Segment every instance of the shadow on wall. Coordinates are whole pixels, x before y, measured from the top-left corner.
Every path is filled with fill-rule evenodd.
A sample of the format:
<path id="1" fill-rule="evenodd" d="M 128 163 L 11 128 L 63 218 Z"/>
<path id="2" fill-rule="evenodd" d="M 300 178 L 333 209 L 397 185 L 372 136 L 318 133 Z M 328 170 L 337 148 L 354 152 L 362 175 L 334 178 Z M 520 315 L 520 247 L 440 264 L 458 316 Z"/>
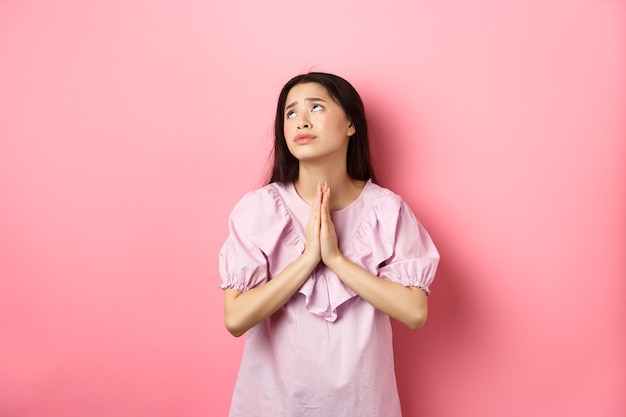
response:
<path id="1" fill-rule="evenodd" d="M 365 106 L 373 164 L 378 180 L 379 185 L 386 187 L 392 188 L 390 179 L 394 178 L 396 165 L 394 162 L 400 160 L 401 152 L 402 133 L 396 122 L 395 124 L 393 115 L 389 113 L 390 97 L 385 96 L 380 94 L 375 91 L 365 91 L 365 93 L 361 93 Z"/>
<path id="2" fill-rule="evenodd" d="M 455 256 L 453 245 L 446 243 L 443 230 L 437 230 L 437 225 L 428 222 L 424 225 L 433 239 L 441 255 L 441 259 L 435 280 L 431 288 L 433 294 L 429 298 L 429 316 L 425 327 L 417 332 L 392 319 L 395 368 L 403 415 L 408 417 L 422 415 L 429 409 L 428 403 L 432 386 L 445 386 L 445 381 L 439 380 L 433 385 L 433 379 L 438 378 L 442 367 L 447 368 L 463 359 L 461 353 L 470 342 L 479 326 L 476 307 L 471 305 L 463 289 L 465 283 L 473 281 L 471 269 L 459 263 L 460 256 Z M 396 93 L 379 85 L 363 93 L 367 114 L 373 159 L 380 184 L 400 194 L 420 219 L 419 206 L 416 195 L 405 195 L 394 184 L 406 183 L 406 179 L 421 175 L 419 163 L 420 155 L 415 154 L 420 144 L 411 143 L 411 154 L 407 155 L 407 138 L 420 137 L 419 116 L 408 117 L 394 113 L 399 108 L 413 108 L 416 103 L 409 103 L 400 91 Z M 419 183 L 409 189 L 414 193 L 419 193 Z"/>
<path id="3" fill-rule="evenodd" d="M 472 309 L 462 291 L 462 282 L 469 280 L 462 266 L 455 262 L 454 254 L 450 253 L 445 242 L 437 238 L 437 232 L 429 231 L 442 256 L 435 280 L 431 287 L 432 294 L 429 298 L 429 315 L 426 325 L 417 332 L 392 319 L 395 367 L 399 393 L 404 415 L 409 416 L 423 415 L 425 409 L 416 409 L 416 404 L 423 404 L 420 400 L 415 401 L 415 397 L 422 398 L 425 403 L 429 402 L 433 381 L 439 374 L 442 367 L 447 368 L 459 359 L 459 353 L 472 337 L 471 328 L 476 319 L 472 314 Z M 442 381 L 438 380 L 436 385 L 441 386 Z"/>

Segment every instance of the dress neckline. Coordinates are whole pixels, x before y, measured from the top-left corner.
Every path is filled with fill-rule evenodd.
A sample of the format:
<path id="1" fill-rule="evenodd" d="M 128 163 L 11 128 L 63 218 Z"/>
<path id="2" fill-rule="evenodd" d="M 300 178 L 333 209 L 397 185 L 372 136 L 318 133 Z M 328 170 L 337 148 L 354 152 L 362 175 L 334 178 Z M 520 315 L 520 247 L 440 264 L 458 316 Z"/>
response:
<path id="1" fill-rule="evenodd" d="M 338 214 L 348 210 L 353 207 L 361 200 L 362 200 L 366 189 L 371 186 L 372 182 L 371 179 L 368 179 L 356 199 L 344 207 L 338 210 L 331 211 L 331 214 Z M 287 188 L 289 192 L 293 195 L 295 200 L 300 204 L 310 209 L 311 207 L 298 193 L 295 188 L 294 182 L 290 182 Z"/>

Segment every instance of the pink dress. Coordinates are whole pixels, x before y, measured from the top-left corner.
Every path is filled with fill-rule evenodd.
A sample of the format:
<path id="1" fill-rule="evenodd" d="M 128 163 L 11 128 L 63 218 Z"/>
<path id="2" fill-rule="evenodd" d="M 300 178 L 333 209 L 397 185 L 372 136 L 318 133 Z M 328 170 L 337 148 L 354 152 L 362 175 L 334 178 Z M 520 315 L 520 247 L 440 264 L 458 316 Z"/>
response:
<path id="1" fill-rule="evenodd" d="M 330 269 L 320 264 L 293 297 L 276 313 L 248 331 L 242 359 L 230 409 L 230 417 L 339 417 L 343 416 L 376 417 L 400 417 L 401 411 L 395 380 L 390 319 L 361 298 L 343 283 Z M 429 236 L 399 196 L 369 181 L 357 199 L 347 207 L 331 214 L 338 236 L 340 249 L 345 256 L 381 278 L 408 286 L 420 287 L 428 293 L 439 261 L 439 255 Z M 232 212 L 229 223 L 230 233 L 219 254 L 222 287 L 245 291 L 265 283 L 299 257 L 305 248 L 305 228 L 311 209 L 297 194 L 293 185 L 273 183 L 245 195 Z"/>

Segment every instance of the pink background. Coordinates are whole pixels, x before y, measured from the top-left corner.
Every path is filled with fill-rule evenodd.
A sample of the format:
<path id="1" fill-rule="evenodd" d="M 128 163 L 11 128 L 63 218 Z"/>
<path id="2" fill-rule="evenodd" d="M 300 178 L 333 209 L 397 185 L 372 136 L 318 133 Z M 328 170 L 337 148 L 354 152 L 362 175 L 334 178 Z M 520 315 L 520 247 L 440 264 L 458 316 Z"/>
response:
<path id="1" fill-rule="evenodd" d="M 371 125 L 377 166 L 384 184 L 403 196 L 432 235 L 443 257 L 432 291 L 429 323 L 417 334 L 394 323 L 397 376 L 406 417 L 507 416 L 617 417 L 626 415 L 626 3 L 616 0 L 478 1 L 302 2 L 257 1 L 53 1 L 3 0 L 0 6 L 0 417 L 149 416 L 225 416 L 244 343 L 224 330 L 216 255 L 227 233 L 227 214 L 243 193 L 260 185 L 271 146 L 272 119 L 278 90 L 290 76 L 312 69 L 334 72 L 348 78 L 363 95 Z"/>

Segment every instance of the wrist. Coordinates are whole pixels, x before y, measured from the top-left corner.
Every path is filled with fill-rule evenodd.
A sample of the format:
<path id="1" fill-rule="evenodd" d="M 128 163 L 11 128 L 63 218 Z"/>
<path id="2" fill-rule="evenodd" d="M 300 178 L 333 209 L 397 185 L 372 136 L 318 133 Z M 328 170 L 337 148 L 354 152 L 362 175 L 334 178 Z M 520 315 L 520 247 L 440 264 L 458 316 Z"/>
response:
<path id="1" fill-rule="evenodd" d="M 300 258 L 307 265 L 311 267 L 311 269 L 315 268 L 320 261 L 321 260 L 320 256 L 315 253 L 314 252 L 307 249 L 305 249 Z"/>
<path id="2" fill-rule="evenodd" d="M 345 264 L 350 261 L 341 253 L 339 252 L 338 254 L 332 257 L 325 260 L 324 261 L 325 265 L 337 274 L 337 271 L 343 267 L 341 266 Z"/>

